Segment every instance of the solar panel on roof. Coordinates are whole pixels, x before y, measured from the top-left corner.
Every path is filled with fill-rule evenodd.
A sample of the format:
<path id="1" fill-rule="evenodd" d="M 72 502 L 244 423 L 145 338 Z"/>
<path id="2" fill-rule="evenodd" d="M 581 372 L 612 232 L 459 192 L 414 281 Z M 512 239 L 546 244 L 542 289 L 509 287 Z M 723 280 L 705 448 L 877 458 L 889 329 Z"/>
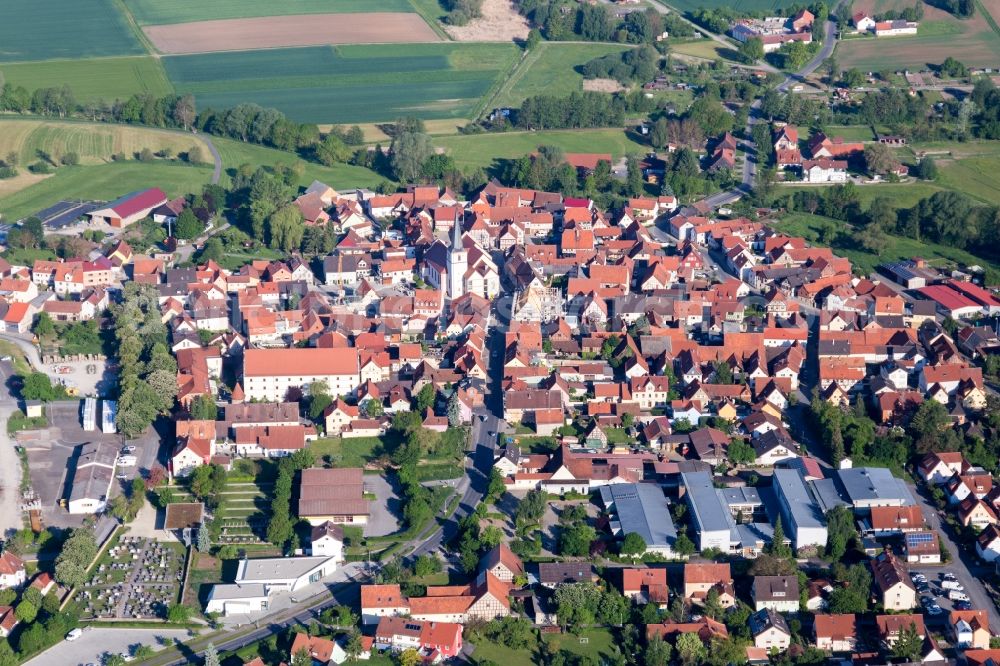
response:
<path id="1" fill-rule="evenodd" d="M 914 544 L 921 543 L 929 543 L 933 541 L 935 535 L 928 533 L 920 533 L 916 534 L 907 534 L 907 541 Z"/>

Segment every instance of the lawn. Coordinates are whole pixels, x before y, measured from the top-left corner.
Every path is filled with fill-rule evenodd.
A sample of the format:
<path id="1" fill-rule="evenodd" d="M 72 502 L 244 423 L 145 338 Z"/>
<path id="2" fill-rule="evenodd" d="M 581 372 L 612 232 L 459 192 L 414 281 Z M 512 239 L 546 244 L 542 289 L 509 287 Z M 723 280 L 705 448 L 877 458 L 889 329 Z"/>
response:
<path id="1" fill-rule="evenodd" d="M 224 181 L 228 176 L 228 172 L 244 164 L 273 166 L 279 164 L 289 164 L 301 160 L 298 155 L 279 150 L 233 140 L 213 137 L 212 141 L 218 150 L 224 166 Z M 319 180 L 335 188 L 348 189 L 358 187 L 373 188 L 386 179 L 382 176 L 366 168 L 344 164 L 339 164 L 329 167 L 311 162 L 302 162 L 305 168 L 298 185 L 305 187 L 315 180 Z"/>
<path id="2" fill-rule="evenodd" d="M 70 152 L 76 152 L 82 164 L 96 164 L 109 162 L 115 154 L 123 154 L 129 159 L 146 147 L 156 152 L 167 148 L 175 154 L 185 152 L 195 145 L 200 147 L 204 156 L 208 157 L 207 147 L 200 138 L 177 131 L 160 130 L 134 126 L 97 123 L 10 119 L 0 121 L 0 155 L 17 152 L 24 166 L 40 159 L 39 151 L 48 155 L 58 162 L 60 158 Z"/>
<path id="3" fill-rule="evenodd" d="M 615 159 L 631 153 L 643 155 L 649 148 L 631 140 L 622 129 L 598 129 L 594 130 L 561 130 L 534 132 L 514 132 L 442 137 L 434 139 L 435 145 L 445 148 L 453 157 L 460 168 L 489 167 L 496 158 L 515 158 L 536 151 L 540 145 L 555 145 L 568 152 L 588 152 L 611 153 Z"/>
<path id="4" fill-rule="evenodd" d="M 381 0 L 375 5 L 369 0 L 282 0 L 278 2 L 270 0 L 190 0 L 125 0 L 126 5 L 140 25 L 171 24 L 207 20 L 326 13 L 355 13 L 376 11 L 387 12 L 413 12 L 413 7 L 405 0 Z"/>
<path id="5" fill-rule="evenodd" d="M 321 123 L 354 123 L 391 121 L 402 115 L 426 118 L 470 118 L 483 99 L 509 69 L 518 51 L 512 44 L 439 44 L 359 45 L 266 50 L 164 57 L 164 66 L 177 91 L 195 93 L 200 107 L 226 108 L 248 102 L 276 108 L 297 121 Z"/>
<path id="6" fill-rule="evenodd" d="M 915 257 L 922 257 L 934 265 L 957 263 L 968 265 L 977 264 L 996 271 L 999 267 L 983 259 L 962 250 L 947 246 L 896 236 L 891 237 L 892 241 L 884 254 L 876 255 L 854 244 L 850 231 L 844 222 L 806 213 L 793 213 L 774 223 L 775 228 L 789 234 L 803 237 L 817 245 L 822 245 L 817 239 L 819 225 L 825 222 L 831 223 L 844 231 L 833 246 L 837 254 L 849 258 L 854 266 L 869 274 L 878 265 L 885 262 L 905 260 Z"/>
<path id="7" fill-rule="evenodd" d="M 825 128 L 825 132 L 828 136 L 835 137 L 841 137 L 846 141 L 852 142 L 855 141 L 873 141 L 875 138 L 870 126 L 862 125 L 839 126 L 833 125 Z"/>
<path id="8" fill-rule="evenodd" d="M 124 16 L 118 9 L 114 0 L 4 0 L 0 25 L 0 62 L 13 62 L 64 58 L 73 59 L 102 56 L 136 55 L 145 53 L 143 47 Z"/>
<path id="9" fill-rule="evenodd" d="M 552 652 L 564 651 L 578 657 L 589 657 L 595 663 L 601 663 L 604 657 L 609 657 L 615 653 L 616 638 L 608 629 L 588 629 L 582 631 L 578 636 L 574 634 L 545 634 L 544 639 L 549 645 Z M 507 666 L 531 666 L 540 662 L 536 659 L 537 655 L 528 650 L 512 650 L 486 640 L 480 640 L 475 643 L 475 649 L 472 656 L 473 663 L 480 664 L 488 660 Z"/>
<path id="10" fill-rule="evenodd" d="M 671 53 L 695 57 L 707 60 L 726 59 L 731 60 L 736 48 L 728 49 L 719 43 L 710 39 L 706 38 L 698 40 L 686 40 L 671 43 Z"/>
<path id="11" fill-rule="evenodd" d="M 587 44 L 551 42 L 543 42 L 526 55 L 503 85 L 496 99 L 496 106 L 519 106 L 525 98 L 542 94 L 562 97 L 581 90 L 584 78 L 576 69 L 593 59 L 610 54 L 623 52 L 630 47 L 607 44 Z"/>
<path id="12" fill-rule="evenodd" d="M 62 167 L 52 176 L 23 190 L 0 199 L 0 213 L 5 219 L 16 220 L 23 218 L 64 199 L 110 200 L 130 192 L 150 187 L 159 187 L 172 197 L 198 191 L 211 180 L 212 167 L 198 166 L 168 162 L 140 163 L 129 161 L 109 164 L 68 167 Z"/>
<path id="13" fill-rule="evenodd" d="M 377 437 L 350 438 L 345 440 L 339 437 L 323 438 L 310 443 L 308 448 L 319 458 L 330 456 L 339 466 L 348 467 L 362 467 L 369 461 L 376 457 L 376 451 L 382 448 L 382 440 Z"/>
<path id="14" fill-rule="evenodd" d="M 174 92 L 158 60 L 148 56 L 100 58 L 38 62 L 5 65 L 2 70 L 6 81 L 15 86 L 20 85 L 31 91 L 38 88 L 69 86 L 78 101 L 92 101 L 103 100 L 110 103 L 117 99 L 126 99 L 136 93 L 147 93 L 160 97 Z"/>

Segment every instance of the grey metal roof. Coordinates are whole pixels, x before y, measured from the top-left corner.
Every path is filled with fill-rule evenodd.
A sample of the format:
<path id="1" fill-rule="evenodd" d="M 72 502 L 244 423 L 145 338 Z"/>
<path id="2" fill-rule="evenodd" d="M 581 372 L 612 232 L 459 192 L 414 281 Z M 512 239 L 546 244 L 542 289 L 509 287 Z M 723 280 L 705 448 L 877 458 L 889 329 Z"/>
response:
<path id="1" fill-rule="evenodd" d="M 807 488 L 800 471 L 787 469 L 774 469 L 773 474 L 773 482 L 779 495 L 783 497 L 791 518 L 798 528 L 811 527 L 819 528 L 825 526 L 825 521 L 818 505 Z"/>
<path id="2" fill-rule="evenodd" d="M 687 472 L 682 474 L 682 483 L 686 490 L 688 503 L 691 507 L 695 526 L 699 532 L 714 532 L 726 530 L 730 530 L 733 526 L 731 514 L 713 485 L 711 475 L 707 472 Z"/>
<path id="3" fill-rule="evenodd" d="M 607 508 L 615 513 L 623 534 L 638 533 L 649 547 L 661 546 L 672 546 L 676 540 L 677 532 L 669 513 L 669 505 L 662 491 L 657 485 L 644 483 L 631 484 L 611 484 L 600 488 L 602 500 Z"/>
<path id="4" fill-rule="evenodd" d="M 845 501 L 840 495 L 833 479 L 819 479 L 814 481 L 808 482 L 819 505 L 824 514 L 830 510 L 837 506 L 850 506 L 849 502 Z"/>
<path id="5" fill-rule="evenodd" d="M 851 502 L 866 501 L 898 501 L 907 506 L 914 504 L 912 496 L 904 483 L 893 476 L 890 470 L 884 468 L 870 467 L 860 467 L 847 469 L 837 470 L 836 475 L 844 492 Z"/>
<path id="6" fill-rule="evenodd" d="M 236 579 L 245 585 L 249 582 L 262 581 L 260 582 L 291 580 L 301 577 L 332 558 L 320 556 L 312 557 L 264 558 L 241 561 Z"/>
<path id="7" fill-rule="evenodd" d="M 253 583 L 251 584 L 217 584 L 213 585 L 210 595 L 212 600 L 230 600 L 252 598 L 265 598 L 268 596 L 264 585 L 259 583 Z"/>
<path id="8" fill-rule="evenodd" d="M 762 504 L 762 501 L 756 488 L 747 486 L 742 487 L 735 487 L 720 489 L 717 490 L 718 495 L 727 505 Z"/>

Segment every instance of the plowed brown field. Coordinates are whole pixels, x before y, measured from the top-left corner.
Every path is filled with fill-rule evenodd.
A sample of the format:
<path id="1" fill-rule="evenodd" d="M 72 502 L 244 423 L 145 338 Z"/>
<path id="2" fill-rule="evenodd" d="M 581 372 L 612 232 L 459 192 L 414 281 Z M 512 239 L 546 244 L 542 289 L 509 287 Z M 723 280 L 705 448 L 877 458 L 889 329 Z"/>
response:
<path id="1" fill-rule="evenodd" d="M 164 54 L 183 54 L 336 44 L 404 43 L 436 42 L 440 39 L 418 14 L 410 13 L 364 13 L 360 14 L 322 14 L 202 21 L 198 22 L 144 27 L 144 32 L 156 48 Z"/>

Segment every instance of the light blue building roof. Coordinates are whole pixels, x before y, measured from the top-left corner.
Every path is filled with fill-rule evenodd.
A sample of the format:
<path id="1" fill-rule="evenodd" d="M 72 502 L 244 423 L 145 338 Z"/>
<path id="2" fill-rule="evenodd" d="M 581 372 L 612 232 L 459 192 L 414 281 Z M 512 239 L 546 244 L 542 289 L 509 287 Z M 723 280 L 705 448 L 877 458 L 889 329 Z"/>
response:
<path id="1" fill-rule="evenodd" d="M 672 547 L 677 537 L 677 532 L 670 515 L 668 503 L 662 491 L 657 485 L 646 483 L 628 483 L 602 486 L 600 490 L 603 502 L 607 510 L 614 513 L 613 523 L 618 523 L 622 535 L 638 533 L 649 547 L 654 548 Z"/>

